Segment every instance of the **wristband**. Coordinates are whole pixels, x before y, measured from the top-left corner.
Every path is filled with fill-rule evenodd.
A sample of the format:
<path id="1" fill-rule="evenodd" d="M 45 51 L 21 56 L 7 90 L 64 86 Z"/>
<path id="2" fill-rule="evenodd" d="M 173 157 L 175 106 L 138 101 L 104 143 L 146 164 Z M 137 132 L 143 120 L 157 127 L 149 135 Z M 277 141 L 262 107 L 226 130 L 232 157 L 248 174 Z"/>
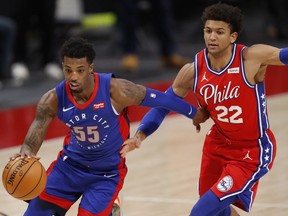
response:
<path id="1" fill-rule="evenodd" d="M 138 131 L 143 131 L 147 137 L 156 131 L 166 116 L 167 115 L 169 114 L 170 110 L 164 108 L 156 107 L 158 108 L 153 108 L 148 112 L 146 114 L 141 121 L 141 122 L 138 128 Z M 170 86 L 165 92 L 166 94 L 170 94 L 179 97 L 179 96 L 174 93 L 172 86 Z"/>
<path id="2" fill-rule="evenodd" d="M 138 128 L 138 131 L 141 131 L 145 133 L 146 137 L 147 137 L 156 131 L 162 122 L 164 120 L 165 116 L 169 114 L 170 110 L 164 108 L 158 107 L 154 108 L 153 108 L 148 112 L 146 114 L 143 118 Z M 166 91 L 165 93 L 172 96 L 176 98 L 182 98 L 180 97 L 174 93 L 173 88 L 170 86 Z"/>
<path id="3" fill-rule="evenodd" d="M 155 90 L 148 88 L 146 88 L 146 95 L 140 105 L 142 106 L 155 107 L 162 107 L 178 113 L 184 115 L 189 118 L 192 119 L 195 115 L 198 109 L 187 102 L 181 99 L 170 94 L 168 94 Z"/>
<path id="4" fill-rule="evenodd" d="M 286 65 L 288 64 L 288 48 L 284 48 L 280 50 L 279 54 L 279 58 L 282 63 Z"/>

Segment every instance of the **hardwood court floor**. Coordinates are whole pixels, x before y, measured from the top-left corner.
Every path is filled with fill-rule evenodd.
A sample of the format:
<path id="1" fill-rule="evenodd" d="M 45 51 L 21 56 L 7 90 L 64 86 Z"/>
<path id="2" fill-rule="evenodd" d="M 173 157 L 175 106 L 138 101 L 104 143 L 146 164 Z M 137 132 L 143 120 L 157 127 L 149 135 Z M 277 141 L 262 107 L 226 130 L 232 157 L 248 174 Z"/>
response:
<path id="1" fill-rule="evenodd" d="M 197 184 L 201 155 L 202 142 L 206 133 L 211 125 L 211 121 L 202 126 L 202 131 L 197 135 L 190 120 L 182 116 L 174 115 L 166 118 L 160 128 L 150 137 L 144 142 L 141 148 L 134 151 L 127 155 L 127 162 L 129 170 L 124 187 L 122 191 L 124 216 L 185 216 L 189 215 L 190 210 L 197 199 Z M 287 186 L 288 176 L 287 165 L 288 151 L 288 116 L 287 112 L 288 108 L 288 94 L 268 97 L 268 105 L 271 127 L 275 134 L 278 144 L 277 156 L 272 171 L 260 181 L 258 192 L 254 205 L 250 214 L 239 211 L 242 216 L 248 215 L 255 216 L 286 216 L 288 211 L 288 190 Z M 0 213 L 4 213 L 9 216 L 22 216 L 27 205 L 23 202 L 10 197 L 1 184 L 0 189 Z M 62 144 L 62 138 L 58 138 L 45 141 L 39 153 L 42 158 L 41 162 L 47 167 L 52 160 L 54 160 Z M 18 151 L 19 147 L 14 148 L 1 149 L 0 154 L 1 160 L 0 165 L 1 171 L 7 161 L 9 156 Z M 77 204 L 70 209 L 66 216 L 77 216 Z M 132 134 L 134 134 L 137 124 L 132 124 Z"/>

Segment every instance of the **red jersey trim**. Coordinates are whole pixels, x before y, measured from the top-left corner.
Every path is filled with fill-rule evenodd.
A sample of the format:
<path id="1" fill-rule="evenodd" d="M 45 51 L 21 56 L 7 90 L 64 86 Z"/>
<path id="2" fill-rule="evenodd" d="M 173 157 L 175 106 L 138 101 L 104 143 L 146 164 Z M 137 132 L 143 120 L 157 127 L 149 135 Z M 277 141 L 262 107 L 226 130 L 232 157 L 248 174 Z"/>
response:
<path id="1" fill-rule="evenodd" d="M 65 85 L 65 89 L 68 96 L 68 97 L 73 104 L 79 109 L 84 109 L 89 106 L 94 99 L 98 91 L 99 83 L 99 77 L 97 73 L 93 73 L 94 77 L 94 88 L 93 93 L 92 95 L 86 103 L 82 104 L 78 104 L 71 93 L 70 89 L 69 88 L 68 82 L 66 81 Z"/>

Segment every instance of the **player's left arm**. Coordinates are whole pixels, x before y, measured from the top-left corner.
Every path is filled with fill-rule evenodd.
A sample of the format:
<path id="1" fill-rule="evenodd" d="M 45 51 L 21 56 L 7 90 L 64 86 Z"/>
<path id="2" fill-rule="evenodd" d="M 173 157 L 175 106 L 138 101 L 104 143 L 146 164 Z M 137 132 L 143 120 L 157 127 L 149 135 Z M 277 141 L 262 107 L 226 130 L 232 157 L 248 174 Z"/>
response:
<path id="1" fill-rule="evenodd" d="M 114 107 L 119 113 L 125 108 L 128 106 L 132 105 L 136 105 L 140 104 L 146 94 L 145 87 L 140 85 L 137 85 L 130 81 L 125 79 L 112 78 L 110 84 L 110 96 L 112 103 Z"/>
<path id="2" fill-rule="evenodd" d="M 244 58 L 251 60 L 252 60 L 257 63 L 261 66 L 274 65 L 283 65 L 288 64 L 288 48 L 278 48 L 273 46 L 262 44 L 257 44 L 250 47 L 244 51 Z"/>
<path id="3" fill-rule="evenodd" d="M 115 106 L 116 110 L 121 112 L 125 107 L 132 105 L 138 105 L 144 100 L 147 95 L 146 93 L 147 89 L 150 90 L 144 86 L 136 84 L 126 79 L 122 79 L 112 78 L 110 85 L 110 94 L 113 106 Z M 182 98 L 186 97 L 188 93 L 191 89 L 193 84 L 194 78 L 194 63 L 190 63 L 192 64 L 187 64 L 183 66 L 177 75 L 171 87 L 171 94 Z"/>
<path id="4" fill-rule="evenodd" d="M 288 64 L 288 48 L 284 48 L 282 49 L 268 45 L 261 44 L 257 44 L 252 46 L 245 49 L 244 49 L 243 53 L 245 69 L 246 75 L 248 80 L 251 84 L 255 84 L 261 82 L 263 82 L 265 78 L 266 69 L 268 65 L 283 65 Z"/>

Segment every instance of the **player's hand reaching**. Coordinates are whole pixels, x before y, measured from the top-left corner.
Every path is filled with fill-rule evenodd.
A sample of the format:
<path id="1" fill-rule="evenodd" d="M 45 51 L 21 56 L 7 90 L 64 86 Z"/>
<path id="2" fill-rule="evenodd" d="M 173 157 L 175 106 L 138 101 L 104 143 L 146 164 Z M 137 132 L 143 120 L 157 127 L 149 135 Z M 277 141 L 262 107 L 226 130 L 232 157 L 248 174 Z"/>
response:
<path id="1" fill-rule="evenodd" d="M 132 138 L 127 139 L 122 145 L 122 149 L 121 149 L 120 153 L 122 157 L 126 157 L 126 154 L 131 151 L 132 151 L 137 148 L 140 148 L 142 142 L 146 137 L 146 135 L 141 131 L 137 131 L 134 137 Z"/>
<path id="2" fill-rule="evenodd" d="M 208 118 L 209 120 L 210 114 L 206 108 L 207 107 L 201 107 L 197 109 L 197 112 L 193 119 L 193 124 L 196 128 L 196 132 L 198 133 L 202 130 L 201 129 L 200 123 L 204 123 Z"/>
<path id="3" fill-rule="evenodd" d="M 132 137 L 134 138 L 130 138 L 125 141 L 124 142 L 122 145 L 123 146 L 120 152 L 120 153 L 122 157 L 126 157 L 126 154 L 131 151 L 132 151 L 137 148 L 140 148 L 141 144 L 141 139 L 140 141 L 139 137 Z"/>

